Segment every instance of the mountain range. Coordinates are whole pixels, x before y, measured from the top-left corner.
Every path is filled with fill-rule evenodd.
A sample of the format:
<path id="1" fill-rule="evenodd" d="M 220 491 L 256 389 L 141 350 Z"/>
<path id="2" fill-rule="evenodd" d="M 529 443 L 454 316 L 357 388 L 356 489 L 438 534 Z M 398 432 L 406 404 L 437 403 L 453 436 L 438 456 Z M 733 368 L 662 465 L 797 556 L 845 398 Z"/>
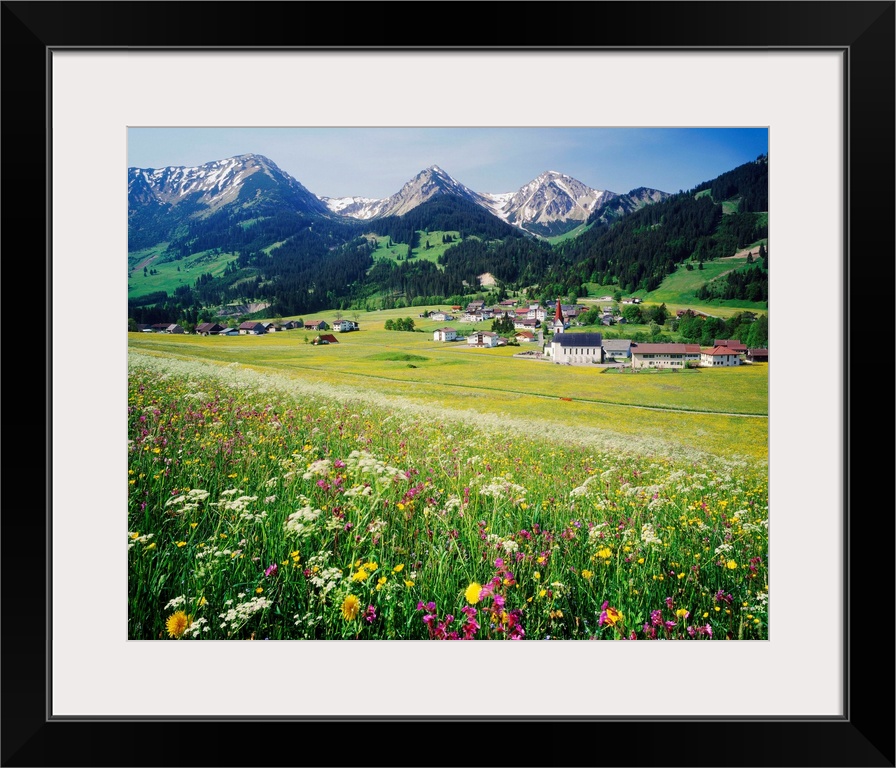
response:
<path id="1" fill-rule="evenodd" d="M 766 155 L 676 195 L 642 187 L 624 194 L 593 188 L 559 171 L 545 171 L 518 190 L 498 193 L 474 191 L 435 165 L 425 168 L 393 195 L 379 200 L 358 197 L 330 198 L 318 196 L 263 155 L 245 154 L 194 167 L 128 168 L 128 269 L 129 317 L 214 317 L 214 309 L 241 303 L 286 316 L 329 308 L 406 306 L 415 303 L 458 303 L 481 288 L 483 274 L 494 280 L 495 291 L 516 290 L 531 296 L 583 295 L 586 283 L 617 287 L 623 292 L 652 291 L 684 261 L 702 270 L 702 262 L 732 255 L 741 246 L 767 238 L 768 183 Z M 745 284 L 723 287 L 727 293 L 748 291 Z M 750 295 L 763 295 L 764 286 L 752 286 Z"/>
<path id="2" fill-rule="evenodd" d="M 161 214 L 170 217 L 172 224 L 184 214 L 191 217 L 207 216 L 229 205 L 249 207 L 262 194 L 306 214 L 330 215 L 362 221 L 405 215 L 422 203 L 441 195 L 453 196 L 474 203 L 495 216 L 525 232 L 538 236 L 560 235 L 584 223 L 595 210 L 602 209 L 607 218 L 614 218 L 668 197 L 668 193 L 653 189 L 640 188 L 627 194 L 594 189 L 568 175 L 554 171 L 546 171 L 516 191 L 500 193 L 476 192 L 434 165 L 421 171 L 394 194 L 382 199 L 358 197 L 329 198 L 315 195 L 266 157 L 256 154 L 245 154 L 191 168 L 169 167 L 158 169 L 128 168 L 129 219 L 138 227 L 146 217 L 155 221 Z"/>

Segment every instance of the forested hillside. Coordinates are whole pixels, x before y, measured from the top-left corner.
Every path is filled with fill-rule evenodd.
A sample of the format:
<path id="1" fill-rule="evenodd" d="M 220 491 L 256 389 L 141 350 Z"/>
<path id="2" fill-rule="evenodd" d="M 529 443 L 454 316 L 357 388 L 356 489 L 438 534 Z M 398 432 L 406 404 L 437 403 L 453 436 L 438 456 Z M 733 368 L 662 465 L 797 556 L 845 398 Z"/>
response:
<path id="1" fill-rule="evenodd" d="M 767 221 L 767 158 L 763 157 L 693 189 L 652 205 L 646 206 L 608 225 L 592 216 L 591 228 L 576 238 L 558 243 L 553 267 L 549 270 L 546 279 L 568 291 L 588 282 L 618 285 L 623 292 L 652 291 L 685 260 L 692 260 L 698 268 L 706 261 L 729 256 L 748 245 L 768 236 Z M 726 206 L 737 211 L 725 214 Z"/>

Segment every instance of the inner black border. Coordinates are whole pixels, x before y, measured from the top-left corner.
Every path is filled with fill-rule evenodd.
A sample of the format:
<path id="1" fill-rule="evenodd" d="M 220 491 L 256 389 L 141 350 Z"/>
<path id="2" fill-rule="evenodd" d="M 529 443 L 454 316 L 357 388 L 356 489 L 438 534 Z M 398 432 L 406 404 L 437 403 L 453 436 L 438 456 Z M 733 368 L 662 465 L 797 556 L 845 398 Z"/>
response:
<path id="1" fill-rule="evenodd" d="M 894 766 L 894 647 L 892 462 L 884 466 L 876 442 L 858 438 L 862 425 L 880 429 L 880 400 L 867 344 L 880 328 L 873 311 L 888 306 L 888 322 L 893 323 L 893 292 L 880 293 L 882 269 L 894 286 L 894 2 L 799 1 L 795 2 L 556 2 L 480 3 L 172 2 L 2 2 L 2 128 L 3 235 L 6 248 L 8 332 L 2 336 L 9 362 L 5 401 L 23 421 L 7 420 L 7 463 L 16 462 L 3 518 L 0 704 L 3 766 L 459 765 L 778 766 Z M 69 372 L 50 371 L 50 344 L 66 343 L 60 334 L 88 333 L 94 325 L 118 324 L 118 318 L 55 318 L 50 315 L 49 110 L 51 52 L 72 49 L 457 50 L 842 50 L 845 55 L 845 240 L 844 289 L 839 317 L 811 300 L 805 310 L 820 317 L 808 337 L 792 340 L 831 359 L 818 373 L 844 377 L 844 615 L 805 616 L 806 645 L 820 633 L 844 633 L 844 718 L 626 717 L 384 717 L 307 718 L 49 719 L 48 712 L 47 570 L 49 494 L 43 511 L 31 498 L 31 488 L 50 488 L 50 387 L 64 385 Z M 713 697 L 737 694 L 724 688 L 724 669 L 712 680 L 689 680 L 686 670 L 661 671 L 645 698 L 679 698 L 683 709 L 712 707 Z M 556 668 L 521 675 L 469 670 L 467 683 L 478 700 L 493 697 L 499 714 L 501 696 L 527 695 L 523 681 L 537 691 L 538 675 L 575 675 L 575 669 Z M 44 366 L 44 429 L 35 427 L 34 365 Z M 101 607 L 84 606 L 84 633 L 103 631 Z M 844 350 L 830 350 L 826 330 L 842 321 Z M 54 500 L 77 514 L 89 514 L 85 500 Z M 45 285 L 46 305 L 35 310 L 33 284 Z M 159 670 L 146 682 L 179 688 Z M 583 83 L 583 97 L 599 98 L 599 83 Z M 438 681 L 427 681 L 423 670 L 420 685 L 437 695 Z M 38 255 L 34 239 L 45 233 L 47 247 Z M 358 686 L 346 696 L 366 695 L 361 673 Z M 182 680 L 183 695 L 201 681 Z M 44 355 L 35 353 L 35 339 L 43 338 Z M 479 32 L 487 42 L 470 44 Z"/>

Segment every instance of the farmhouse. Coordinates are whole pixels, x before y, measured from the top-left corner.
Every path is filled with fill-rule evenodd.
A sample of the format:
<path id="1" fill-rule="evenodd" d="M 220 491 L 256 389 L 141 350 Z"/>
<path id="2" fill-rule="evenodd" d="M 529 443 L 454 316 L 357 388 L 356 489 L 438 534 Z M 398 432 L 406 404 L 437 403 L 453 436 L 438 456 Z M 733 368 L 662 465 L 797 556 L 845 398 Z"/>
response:
<path id="1" fill-rule="evenodd" d="M 232 328 L 228 327 L 218 331 L 216 335 L 227 336 L 235 336 L 240 334 L 240 331 L 236 328 Z"/>
<path id="2" fill-rule="evenodd" d="M 530 331 L 520 331 L 515 334 L 515 340 L 520 343 L 530 343 L 535 341 L 535 334 Z"/>
<path id="3" fill-rule="evenodd" d="M 713 347 L 717 347 L 721 346 L 729 348 L 738 354 L 746 354 L 748 348 L 738 340 L 732 339 L 715 339 L 713 342 Z"/>
<path id="4" fill-rule="evenodd" d="M 736 366 L 741 364 L 740 356 L 729 347 L 721 345 L 709 349 L 702 350 L 700 356 L 701 366 L 708 367 Z"/>
<path id="5" fill-rule="evenodd" d="M 330 328 L 329 324 L 323 320 L 314 320 L 308 322 L 304 324 L 305 329 L 318 331 L 323 330 L 329 330 Z"/>
<path id="6" fill-rule="evenodd" d="M 255 321 L 244 321 L 238 328 L 240 335 L 261 335 L 267 332 L 262 323 Z"/>
<path id="7" fill-rule="evenodd" d="M 603 363 L 603 356 L 602 335 L 598 333 L 564 333 L 556 333 L 551 342 L 551 355 L 554 362 L 558 364 L 569 364 L 574 365 Z"/>
<path id="8" fill-rule="evenodd" d="M 489 347 L 489 348 L 498 346 L 499 340 L 498 334 L 487 331 L 475 331 L 467 337 L 467 342 L 469 346 L 484 347 Z"/>
<path id="9" fill-rule="evenodd" d="M 196 334 L 205 336 L 217 334 L 225 328 L 217 322 L 207 322 L 201 324 L 196 327 Z"/>
<path id="10" fill-rule="evenodd" d="M 536 332 L 541 324 L 538 320 L 532 319 L 520 319 L 518 318 L 514 320 L 514 329 L 516 330 Z"/>
<path id="11" fill-rule="evenodd" d="M 748 349 L 746 355 L 746 360 L 751 363 L 768 362 L 768 349 L 763 349 L 758 348 L 754 349 Z"/>
<path id="12" fill-rule="evenodd" d="M 454 316 L 443 311 L 438 311 L 430 314 L 430 319 L 439 322 L 444 322 L 454 320 Z"/>
<path id="13" fill-rule="evenodd" d="M 671 343 L 639 343 L 632 346 L 631 353 L 633 369 L 646 368 L 683 368 L 690 364 L 699 366 L 701 358 L 701 350 L 699 344 Z"/>
<path id="14" fill-rule="evenodd" d="M 334 322 L 332 330 L 340 332 L 347 332 L 360 330 L 357 322 L 343 319 Z"/>
<path id="15" fill-rule="evenodd" d="M 455 329 L 444 327 L 446 328 L 441 328 L 434 331 L 434 341 L 438 341 L 442 342 L 453 341 L 457 339 L 457 333 Z"/>

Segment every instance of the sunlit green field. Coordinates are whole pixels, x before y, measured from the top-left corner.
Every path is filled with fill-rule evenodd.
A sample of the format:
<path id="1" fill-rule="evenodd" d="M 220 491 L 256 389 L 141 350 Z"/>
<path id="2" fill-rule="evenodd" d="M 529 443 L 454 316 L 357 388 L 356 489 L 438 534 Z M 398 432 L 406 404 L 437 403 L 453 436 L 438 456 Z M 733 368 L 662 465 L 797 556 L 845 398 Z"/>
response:
<path id="1" fill-rule="evenodd" d="M 179 261 L 160 262 L 159 258 L 165 253 L 166 244 L 135 252 L 129 254 L 128 295 L 129 300 L 161 290 L 173 295 L 177 288 L 185 286 L 193 287 L 201 274 L 209 273 L 216 277 L 221 276 L 230 262 L 237 258 L 236 254 L 218 255 L 205 251 L 191 255 Z M 147 274 L 143 273 L 143 265 L 147 265 Z M 150 274 L 148 270 L 155 270 L 157 274 Z"/>
<path id="2" fill-rule="evenodd" d="M 665 278 L 659 288 L 649 294 L 641 293 L 635 295 L 646 296 L 647 303 L 656 304 L 665 303 L 670 311 L 690 308 L 722 317 L 729 317 L 744 310 L 764 312 L 768 309 L 766 302 L 754 302 L 733 299 L 717 301 L 706 305 L 696 297 L 696 291 L 704 284 L 719 278 L 733 270 L 742 270 L 751 267 L 745 255 L 705 262 L 702 270 L 695 268 L 688 270 L 684 262 L 678 265 L 675 272 Z M 752 247 L 758 247 L 758 243 Z"/>
<path id="3" fill-rule="evenodd" d="M 454 231 L 436 231 L 428 232 L 419 231 L 419 246 L 414 249 L 414 259 L 430 261 L 438 266 L 438 259 L 448 249 L 457 244 L 461 233 Z M 393 243 L 392 247 L 388 246 L 389 237 L 368 234 L 364 236 L 371 240 L 376 240 L 377 248 L 372 255 L 375 260 L 384 260 L 399 261 L 407 258 L 408 247 L 406 243 Z M 451 242 L 443 243 L 442 239 L 444 235 L 449 235 L 454 238 Z M 429 242 L 429 248 L 426 247 Z"/>
<path id="4" fill-rule="evenodd" d="M 534 421 L 572 430 L 572 434 L 603 434 L 635 443 L 657 442 L 677 452 L 692 451 L 767 459 L 768 367 L 763 365 L 672 372 L 630 373 L 605 372 L 600 367 L 560 366 L 513 356 L 536 345 L 509 346 L 492 349 L 472 349 L 464 342 L 433 342 L 432 330 L 447 324 L 415 318 L 422 333 L 380 330 L 387 317 L 408 316 L 409 309 L 362 314 L 358 332 L 335 334 L 339 344 L 315 345 L 309 343 L 317 334 L 299 329 L 261 336 L 210 337 L 158 334 L 128 334 L 129 347 L 150 353 L 227 365 L 233 363 L 256 370 L 275 372 L 322 388 L 332 387 L 429 406 L 437 410 L 469 410 L 510 423 Z M 448 323 L 465 333 L 465 325 Z"/>

